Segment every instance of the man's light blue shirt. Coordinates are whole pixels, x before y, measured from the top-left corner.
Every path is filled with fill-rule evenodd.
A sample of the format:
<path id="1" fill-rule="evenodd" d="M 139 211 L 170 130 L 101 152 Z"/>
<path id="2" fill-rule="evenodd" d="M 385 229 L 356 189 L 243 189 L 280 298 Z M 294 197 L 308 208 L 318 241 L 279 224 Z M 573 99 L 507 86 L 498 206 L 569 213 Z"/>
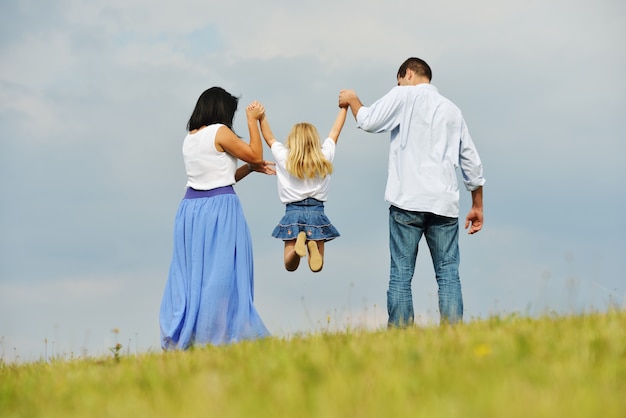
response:
<path id="1" fill-rule="evenodd" d="M 460 109 L 449 100 L 440 94 L 435 86 L 428 84 L 419 84 L 415 86 L 396 86 L 384 96 L 368 107 L 362 106 L 357 113 L 357 127 L 365 131 L 374 133 L 391 132 L 387 183 L 384 200 L 395 206 L 409 211 L 431 212 L 439 215 L 459 218 L 459 191 L 456 173 L 456 169 L 460 167 L 464 184 L 468 191 L 473 191 L 485 183 L 482 164 L 476 148 L 470 136 Z"/>

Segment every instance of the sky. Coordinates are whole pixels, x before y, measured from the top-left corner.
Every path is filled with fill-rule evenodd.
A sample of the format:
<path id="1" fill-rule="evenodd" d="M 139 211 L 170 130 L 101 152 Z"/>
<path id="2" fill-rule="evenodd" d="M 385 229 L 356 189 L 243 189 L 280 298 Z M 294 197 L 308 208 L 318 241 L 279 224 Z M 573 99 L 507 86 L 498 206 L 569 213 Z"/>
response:
<path id="1" fill-rule="evenodd" d="M 626 110 L 626 3 L 618 0 L 439 1 L 361 0 L 301 2 L 214 2 L 187 0 L 159 4 L 146 0 L 2 0 L 0 14 L 0 363 L 108 355 L 112 346 L 121 342 L 123 355 L 160 351 L 158 313 L 172 252 L 173 220 L 186 184 L 181 148 L 188 119 L 199 95 L 210 86 L 220 86 L 241 98 L 233 129 L 247 140 L 244 106 L 256 99 L 264 103 L 274 134 L 282 140 L 295 122 L 312 122 L 323 136 L 333 126 L 340 89 L 354 89 L 367 106 L 396 86 L 397 67 L 411 55 L 425 59 L 433 69 L 432 85 L 461 108 L 484 165 L 484 229 L 473 236 L 461 232 L 461 276 L 466 322 L 492 316 L 562 314 L 598 311 L 626 305 L 626 186 L 624 115 Z M 251 229 L 255 262 L 255 305 L 272 335 L 282 338 L 327 330 L 378 329 L 387 324 L 386 293 L 388 278 L 388 205 L 384 200 L 389 135 L 361 132 L 350 115 L 339 138 L 326 213 L 342 236 L 327 244 L 323 271 L 314 275 L 303 262 L 296 273 L 283 270 L 283 243 L 270 236 L 285 209 L 278 199 L 275 177 L 254 173 L 235 186 Z M 419 326 L 438 323 L 436 284 L 426 242 L 421 243 L 412 291 Z M 470 194 L 461 187 L 461 224 L 470 208 Z"/>

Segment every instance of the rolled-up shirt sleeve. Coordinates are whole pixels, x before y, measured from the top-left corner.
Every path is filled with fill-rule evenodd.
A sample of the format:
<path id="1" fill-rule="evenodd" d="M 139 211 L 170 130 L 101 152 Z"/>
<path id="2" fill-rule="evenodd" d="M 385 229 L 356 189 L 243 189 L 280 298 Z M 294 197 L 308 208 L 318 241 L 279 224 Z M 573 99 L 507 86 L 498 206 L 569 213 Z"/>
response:
<path id="1" fill-rule="evenodd" d="M 362 106 L 357 113 L 356 122 L 358 128 L 371 133 L 379 133 L 391 131 L 399 125 L 403 112 L 404 104 L 404 100 L 399 100 L 399 96 L 402 92 L 399 87 L 395 87 L 391 91 L 368 107 Z"/>
<path id="2" fill-rule="evenodd" d="M 465 121 L 462 122 L 461 136 L 459 148 L 459 162 L 463 180 L 466 190 L 473 191 L 484 185 L 485 179 L 483 176 L 483 166 L 479 155 L 467 128 Z"/>

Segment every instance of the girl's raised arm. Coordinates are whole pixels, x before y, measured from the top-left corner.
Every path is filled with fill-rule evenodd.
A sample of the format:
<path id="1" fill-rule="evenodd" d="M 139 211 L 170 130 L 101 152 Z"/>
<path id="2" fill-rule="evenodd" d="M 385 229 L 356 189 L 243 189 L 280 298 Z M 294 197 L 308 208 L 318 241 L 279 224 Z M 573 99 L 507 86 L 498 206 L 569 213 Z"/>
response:
<path id="1" fill-rule="evenodd" d="M 328 136 L 328 137 L 332 139 L 337 143 L 340 134 L 346 119 L 347 111 L 347 107 L 341 107 L 340 110 Z"/>
<path id="2" fill-rule="evenodd" d="M 260 122 L 261 132 L 264 139 L 268 146 L 271 148 L 273 144 L 276 140 L 273 133 L 271 129 L 265 113 L 264 113 L 262 117 L 260 118 Z"/>

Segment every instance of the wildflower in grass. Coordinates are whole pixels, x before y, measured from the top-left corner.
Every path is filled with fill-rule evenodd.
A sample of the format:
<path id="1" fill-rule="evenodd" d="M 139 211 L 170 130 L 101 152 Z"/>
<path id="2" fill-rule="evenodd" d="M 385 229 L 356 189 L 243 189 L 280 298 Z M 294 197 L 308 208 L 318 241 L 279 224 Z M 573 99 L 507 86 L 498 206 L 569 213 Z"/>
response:
<path id="1" fill-rule="evenodd" d="M 478 358 L 482 358 L 490 355 L 492 350 L 490 346 L 486 344 L 482 343 L 474 347 L 474 355 Z"/>

